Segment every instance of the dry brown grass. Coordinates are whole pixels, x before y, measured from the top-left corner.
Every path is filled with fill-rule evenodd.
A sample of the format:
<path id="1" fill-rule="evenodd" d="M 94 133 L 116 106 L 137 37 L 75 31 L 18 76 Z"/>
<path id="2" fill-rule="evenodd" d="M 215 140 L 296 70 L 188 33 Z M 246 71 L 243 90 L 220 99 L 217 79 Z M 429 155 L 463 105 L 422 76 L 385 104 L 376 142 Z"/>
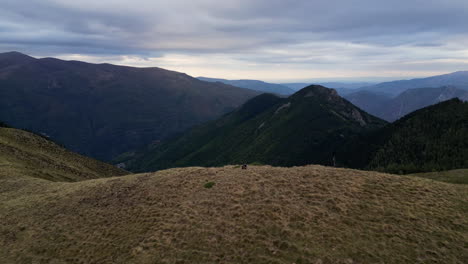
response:
<path id="1" fill-rule="evenodd" d="M 228 166 L 220 168 L 182 168 L 115 178 L 91 180 L 74 183 L 59 183 L 26 177 L 0 177 L 0 263 L 465 263 L 468 258 L 467 242 L 468 212 L 466 186 L 443 183 L 417 178 L 318 166 L 279 168 L 264 166 L 250 166 L 248 170 Z M 215 182 L 213 188 L 204 188 L 205 182 Z"/>

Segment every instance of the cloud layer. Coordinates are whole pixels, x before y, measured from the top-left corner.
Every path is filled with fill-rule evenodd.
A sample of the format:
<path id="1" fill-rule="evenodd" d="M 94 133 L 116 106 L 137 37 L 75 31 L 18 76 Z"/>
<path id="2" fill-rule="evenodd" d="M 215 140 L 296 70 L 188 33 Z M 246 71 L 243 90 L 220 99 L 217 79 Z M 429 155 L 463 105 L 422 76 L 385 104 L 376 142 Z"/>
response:
<path id="1" fill-rule="evenodd" d="M 78 1 L 64 0 L 3 0 L 0 12 L 0 51 L 17 50 L 37 56 L 55 56 L 63 58 L 141 66 L 157 66 L 185 72 L 194 75 L 230 78 L 251 78 L 280 81 L 326 78 L 348 78 L 421 76 L 468 69 L 468 1 L 464 0 L 405 0 L 382 1 L 378 0 L 329 0 L 325 1 L 303 0 L 227 0 L 223 1 L 207 0 L 132 0 L 82 0 Z"/>

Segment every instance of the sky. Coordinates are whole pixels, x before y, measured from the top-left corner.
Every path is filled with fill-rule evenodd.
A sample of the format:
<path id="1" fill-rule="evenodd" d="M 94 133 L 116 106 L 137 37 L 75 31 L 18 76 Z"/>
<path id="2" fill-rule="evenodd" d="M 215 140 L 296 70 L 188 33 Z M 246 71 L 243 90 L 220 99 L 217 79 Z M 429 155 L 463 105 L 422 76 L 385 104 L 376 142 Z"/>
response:
<path id="1" fill-rule="evenodd" d="M 0 0 L 0 52 L 19 51 L 35 57 L 55 57 L 63 59 L 144 67 L 157 67 L 184 72 L 190 75 L 231 79 L 256 79 L 275 82 L 298 82 L 314 80 L 331 81 L 373 81 L 422 77 L 468 69 L 468 0 L 342 0 L 169 0 Z"/>

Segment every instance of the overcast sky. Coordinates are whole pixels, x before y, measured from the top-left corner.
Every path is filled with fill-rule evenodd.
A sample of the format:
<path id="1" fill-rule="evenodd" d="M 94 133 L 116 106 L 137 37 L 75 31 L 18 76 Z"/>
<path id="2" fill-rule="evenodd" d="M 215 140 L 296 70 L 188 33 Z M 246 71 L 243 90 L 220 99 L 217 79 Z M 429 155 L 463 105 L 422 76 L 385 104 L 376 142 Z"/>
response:
<path id="1" fill-rule="evenodd" d="M 19 51 L 37 57 L 49 56 L 93 62 L 104 62 L 135 66 L 154 66 L 184 72 L 191 75 L 235 79 L 246 78 L 280 82 L 315 80 L 356 80 L 395 79 L 427 76 L 468 69 L 468 0 L 328 0 L 324 1 L 306 0 L 73 0 L 0 0 L 0 51 Z"/>

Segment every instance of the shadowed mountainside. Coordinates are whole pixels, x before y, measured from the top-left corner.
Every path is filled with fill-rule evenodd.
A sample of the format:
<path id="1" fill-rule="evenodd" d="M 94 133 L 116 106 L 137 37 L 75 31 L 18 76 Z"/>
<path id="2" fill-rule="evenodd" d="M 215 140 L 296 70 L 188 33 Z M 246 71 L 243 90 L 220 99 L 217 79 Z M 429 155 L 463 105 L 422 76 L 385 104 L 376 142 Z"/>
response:
<path id="1" fill-rule="evenodd" d="M 195 128 L 181 136 L 159 145 L 153 146 L 127 161 L 128 169 L 136 171 L 148 171 L 181 166 L 215 166 L 228 164 L 251 163 L 257 162 L 273 165 L 288 166 L 310 164 L 320 164 L 331 165 L 333 153 L 339 151 L 344 143 L 359 134 L 382 127 L 385 122 L 364 112 L 336 94 L 336 91 L 320 86 L 309 86 L 296 93 L 288 98 L 280 98 L 270 94 L 260 95 L 250 100 L 239 109 L 217 120 Z"/>
<path id="2" fill-rule="evenodd" d="M 337 156 L 351 157 L 355 159 L 352 163 L 369 169 L 397 173 L 406 173 L 440 171 L 468 168 L 468 102 L 463 102 L 458 99 L 452 99 L 441 103 L 418 110 L 376 131 L 362 135 L 343 148 L 345 151 Z"/>
<path id="3" fill-rule="evenodd" d="M 185 130 L 193 126 L 216 118 L 227 112 L 231 111 L 259 93 L 254 91 L 217 83 L 204 82 L 185 74 L 157 68 L 137 68 L 103 64 L 93 64 L 76 61 L 65 61 L 51 58 L 37 59 L 15 52 L 0 54 L 0 119 L 14 127 L 27 129 L 39 133 L 43 133 L 72 150 L 102 160 L 109 160 L 122 153 L 139 148 Z"/>
<path id="4" fill-rule="evenodd" d="M 249 101 L 241 108 L 217 120 L 195 128 L 180 136 L 161 144 L 151 146 L 133 156 L 119 162 L 125 162 L 132 171 L 150 171 L 173 167 L 198 166 L 216 166 L 230 164 L 255 163 L 284 166 L 293 166 L 309 164 L 333 165 L 355 168 L 363 168 L 401 174 L 406 173 L 439 171 L 468 168 L 468 103 L 457 99 L 453 99 L 418 110 L 390 124 L 368 114 L 337 95 L 335 91 L 321 86 L 310 86 L 287 98 L 281 98 L 267 94 L 261 95 Z"/>

